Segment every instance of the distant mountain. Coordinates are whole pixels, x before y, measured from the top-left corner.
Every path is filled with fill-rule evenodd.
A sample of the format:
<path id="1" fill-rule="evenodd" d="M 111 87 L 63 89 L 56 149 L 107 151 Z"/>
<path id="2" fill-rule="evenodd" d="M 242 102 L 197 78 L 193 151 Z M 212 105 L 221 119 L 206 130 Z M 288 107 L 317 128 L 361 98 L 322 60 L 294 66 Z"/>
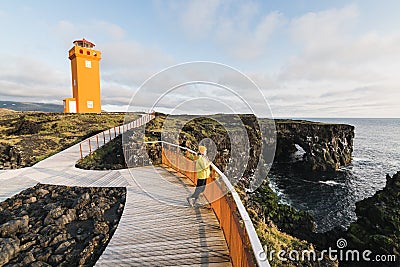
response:
<path id="1" fill-rule="evenodd" d="M 51 112 L 63 112 L 63 105 L 52 104 L 44 103 L 38 103 L 24 102 L 4 101 L 0 101 L 0 108 L 3 108 L 18 111 L 30 111 Z"/>

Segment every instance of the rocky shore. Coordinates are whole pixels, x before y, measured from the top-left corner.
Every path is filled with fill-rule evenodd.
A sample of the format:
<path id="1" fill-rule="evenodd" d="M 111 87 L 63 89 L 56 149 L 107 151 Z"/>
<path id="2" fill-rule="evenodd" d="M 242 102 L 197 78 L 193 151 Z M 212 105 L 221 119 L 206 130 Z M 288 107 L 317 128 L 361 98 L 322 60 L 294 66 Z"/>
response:
<path id="1" fill-rule="evenodd" d="M 125 205 L 126 193 L 126 188 L 98 188 L 78 187 L 38 184 L 35 186 L 27 189 L 0 203 L 0 266 L 33 266 L 93 266 L 106 247 L 117 227 Z"/>
<path id="2" fill-rule="evenodd" d="M 373 260 L 370 262 L 361 261 L 357 262 L 341 262 L 341 266 L 362 267 L 366 266 L 387 267 L 396 267 L 400 266 L 400 171 L 391 177 L 387 174 L 386 181 L 386 186 L 381 190 L 376 192 L 373 196 L 356 203 L 356 209 L 357 221 L 353 222 L 346 231 L 337 228 L 331 231 L 325 233 L 312 235 L 307 238 L 320 248 L 327 248 L 329 247 L 336 248 L 336 243 L 339 238 L 344 238 L 347 242 L 346 249 L 361 251 L 370 250 L 372 254 L 368 257 Z M 387 259 L 391 256 L 390 260 L 378 262 L 372 262 L 376 256 L 380 257 L 383 255 Z"/>

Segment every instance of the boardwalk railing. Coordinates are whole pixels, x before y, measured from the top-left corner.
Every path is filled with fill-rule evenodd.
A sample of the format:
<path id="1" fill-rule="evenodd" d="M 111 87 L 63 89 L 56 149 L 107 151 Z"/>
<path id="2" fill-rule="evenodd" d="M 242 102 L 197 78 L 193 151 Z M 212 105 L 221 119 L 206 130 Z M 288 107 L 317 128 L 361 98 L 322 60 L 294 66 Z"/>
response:
<path id="1" fill-rule="evenodd" d="M 239 196 L 234 187 L 226 176 L 211 162 L 211 179 L 207 179 L 207 185 L 204 194 L 215 214 L 224 233 L 232 260 L 233 266 L 270 266 L 253 224 Z M 187 177 L 196 185 L 197 180 L 195 166 L 195 162 L 196 152 L 185 147 L 180 146 L 162 141 L 146 142 L 147 143 L 162 143 L 162 163 Z"/>
<path id="2" fill-rule="evenodd" d="M 90 154 L 97 149 L 101 147 L 118 136 L 134 128 L 142 126 L 148 122 L 155 118 L 155 113 L 153 112 L 151 113 L 145 114 L 136 120 L 119 126 L 114 127 L 99 133 L 95 135 L 80 142 L 79 147 L 80 159 L 82 159 L 86 156 Z"/>

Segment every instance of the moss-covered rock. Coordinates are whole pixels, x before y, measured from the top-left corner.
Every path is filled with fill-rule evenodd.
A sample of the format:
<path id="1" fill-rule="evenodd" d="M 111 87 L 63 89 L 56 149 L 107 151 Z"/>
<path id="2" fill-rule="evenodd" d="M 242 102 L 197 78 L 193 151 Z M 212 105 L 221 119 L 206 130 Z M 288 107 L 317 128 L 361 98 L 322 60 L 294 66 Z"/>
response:
<path id="1" fill-rule="evenodd" d="M 396 263 L 390 262 L 384 263 L 380 266 L 400 266 L 400 200 L 399 196 L 400 190 L 400 172 L 391 177 L 387 174 L 385 188 L 377 192 L 374 196 L 364 199 L 356 204 L 357 221 L 351 224 L 346 234 L 349 240 L 349 246 L 358 249 L 368 249 L 372 251 L 374 255 L 395 255 L 397 260 Z"/>

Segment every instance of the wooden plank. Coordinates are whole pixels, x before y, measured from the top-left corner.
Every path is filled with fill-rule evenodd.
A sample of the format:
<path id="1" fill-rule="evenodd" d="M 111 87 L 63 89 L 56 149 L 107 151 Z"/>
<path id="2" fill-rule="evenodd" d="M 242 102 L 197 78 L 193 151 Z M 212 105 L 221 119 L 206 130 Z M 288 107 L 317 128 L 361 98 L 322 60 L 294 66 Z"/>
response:
<path id="1" fill-rule="evenodd" d="M 128 179 L 133 179 L 132 186 L 128 187 L 126 205 L 120 224 L 106 249 L 96 265 L 101 266 L 110 266 L 121 263 L 126 263 L 130 266 L 202 266 L 214 263 L 218 266 L 231 266 L 229 252 L 222 232 L 213 211 L 207 208 L 193 208 L 185 206 L 186 198 L 193 190 L 189 182 L 175 176 L 163 169 L 157 169 L 153 170 L 147 167 L 131 170 L 134 178 L 129 178 L 129 173 L 122 171 L 121 175 Z M 150 194 L 142 194 L 141 187 L 145 188 Z M 170 198 L 168 204 L 158 201 Z M 180 205 L 170 205 L 170 203 L 180 203 Z M 150 197 L 155 194 L 159 199 Z M 160 172 L 164 180 L 160 180 Z"/>

